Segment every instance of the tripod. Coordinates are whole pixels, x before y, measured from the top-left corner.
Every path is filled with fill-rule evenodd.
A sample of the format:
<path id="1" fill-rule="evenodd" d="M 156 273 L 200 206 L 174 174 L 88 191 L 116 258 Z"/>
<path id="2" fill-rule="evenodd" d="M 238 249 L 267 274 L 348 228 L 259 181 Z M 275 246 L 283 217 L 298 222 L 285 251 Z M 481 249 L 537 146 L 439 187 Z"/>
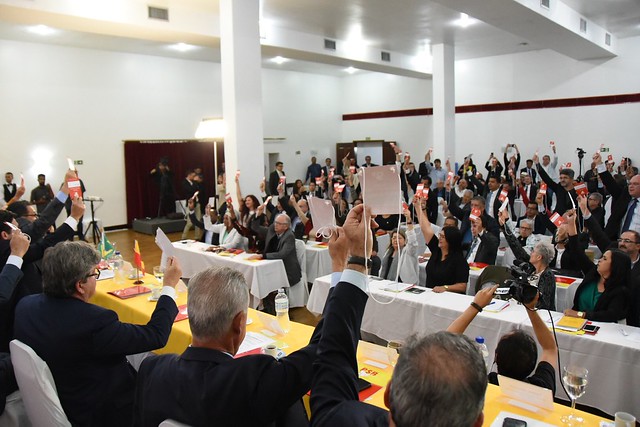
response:
<path id="1" fill-rule="evenodd" d="M 94 202 L 103 202 L 103 198 L 92 196 L 94 197 L 86 197 L 85 200 L 90 202 L 91 214 L 91 220 L 88 228 L 82 236 L 84 240 L 89 228 L 92 228 L 92 233 L 93 243 L 96 244 L 101 241 L 101 232 L 98 226 L 97 227 L 97 222 L 95 218 L 95 209 Z"/>

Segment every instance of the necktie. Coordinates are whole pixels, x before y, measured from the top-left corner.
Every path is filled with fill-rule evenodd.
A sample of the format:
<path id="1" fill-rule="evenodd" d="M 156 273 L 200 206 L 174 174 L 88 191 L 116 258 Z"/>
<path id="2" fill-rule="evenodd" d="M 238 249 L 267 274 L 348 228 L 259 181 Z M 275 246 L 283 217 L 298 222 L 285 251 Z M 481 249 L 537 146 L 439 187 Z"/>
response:
<path id="1" fill-rule="evenodd" d="M 625 220 L 623 226 L 621 230 L 621 234 L 624 232 L 629 230 L 634 214 L 635 209 L 638 202 L 638 199 L 633 199 L 632 203 L 629 206 L 627 211 Z"/>
<path id="2" fill-rule="evenodd" d="M 474 237 L 474 239 L 468 254 L 467 259 L 468 262 L 473 262 L 472 256 L 475 250 L 479 243 L 479 239 L 478 237 Z"/>

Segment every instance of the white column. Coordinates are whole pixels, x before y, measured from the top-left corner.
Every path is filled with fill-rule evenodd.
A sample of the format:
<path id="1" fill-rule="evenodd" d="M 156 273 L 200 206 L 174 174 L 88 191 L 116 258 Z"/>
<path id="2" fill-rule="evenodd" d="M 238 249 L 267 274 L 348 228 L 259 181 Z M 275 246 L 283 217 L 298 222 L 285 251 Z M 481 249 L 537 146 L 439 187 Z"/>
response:
<path id="1" fill-rule="evenodd" d="M 452 162 L 452 167 L 454 167 L 455 144 L 455 79 L 454 46 L 446 44 L 437 44 L 432 47 L 433 69 L 432 79 L 433 91 L 433 122 L 434 156 L 441 158 L 443 166 L 446 160 L 447 156 L 451 156 Z"/>
<path id="2" fill-rule="evenodd" d="M 260 198 L 258 186 L 263 177 L 264 161 L 263 121 L 261 79 L 261 51 L 259 29 L 259 1 L 220 0 L 221 56 L 223 115 L 227 129 L 224 145 L 227 190 L 231 195 L 237 208 L 235 177 L 236 169 L 241 171 L 240 182 L 243 195 L 253 194 Z"/>

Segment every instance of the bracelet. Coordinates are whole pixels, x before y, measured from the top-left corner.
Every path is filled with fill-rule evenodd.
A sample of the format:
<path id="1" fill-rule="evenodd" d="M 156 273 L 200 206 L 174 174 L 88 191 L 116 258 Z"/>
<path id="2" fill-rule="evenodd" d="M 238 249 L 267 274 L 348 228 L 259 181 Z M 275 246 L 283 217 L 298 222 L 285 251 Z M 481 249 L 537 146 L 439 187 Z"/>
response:
<path id="1" fill-rule="evenodd" d="M 482 312 L 483 310 L 483 308 L 481 306 L 474 302 L 471 302 L 470 305 L 471 306 L 477 310 L 479 311 L 477 312 Z"/>
<path id="2" fill-rule="evenodd" d="M 366 258 L 358 256 L 352 256 L 348 259 L 347 264 L 352 264 L 364 266 L 371 265 L 372 261 L 370 258 Z"/>

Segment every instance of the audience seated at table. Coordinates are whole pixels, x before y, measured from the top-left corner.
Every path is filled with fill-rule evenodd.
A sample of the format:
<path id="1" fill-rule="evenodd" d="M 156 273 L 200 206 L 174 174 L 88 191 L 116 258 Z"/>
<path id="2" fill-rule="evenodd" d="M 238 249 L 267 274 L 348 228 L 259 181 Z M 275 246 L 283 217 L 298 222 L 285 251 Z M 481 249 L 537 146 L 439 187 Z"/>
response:
<path id="1" fill-rule="evenodd" d="M 434 292 L 442 292 L 449 291 L 465 294 L 469 277 L 469 266 L 463 255 L 462 248 L 462 234 L 457 228 L 451 227 L 444 227 L 436 237 L 432 227 L 425 214 L 420 210 L 418 213 L 419 224 L 424 237 L 431 252 L 431 255 L 426 267 L 426 281 L 425 286 L 433 289 Z"/>
<path id="2" fill-rule="evenodd" d="M 236 218 L 235 211 L 232 206 L 228 208 L 223 217 L 223 224 L 214 223 L 213 218 L 209 215 L 205 214 L 202 222 L 198 220 L 193 209 L 195 208 L 193 200 L 189 200 L 188 204 L 191 221 L 195 226 L 204 229 L 205 233 L 203 237 L 203 242 L 214 245 L 217 249 L 243 249 L 243 238 L 234 226 L 234 219 Z M 205 212 L 209 213 L 216 212 L 211 210 L 209 205 L 206 205 Z M 213 243 L 213 234 L 217 235 L 217 243 Z"/>
<path id="3" fill-rule="evenodd" d="M 528 316 L 533 328 L 536 338 L 542 349 L 539 362 L 536 342 L 528 333 L 520 329 L 516 329 L 502 336 L 495 350 L 494 361 L 498 371 L 489 373 L 489 382 L 498 386 L 498 374 L 549 389 L 555 394 L 556 385 L 555 374 L 558 364 L 557 348 L 553 334 L 535 310 L 540 306 L 539 300 L 539 292 L 532 301 L 525 305 Z M 448 328 L 448 332 L 463 334 L 476 315 L 492 302 L 493 295 L 498 286 L 482 289 L 476 294 L 472 303 Z M 535 374 L 530 375 L 535 370 Z"/>
<path id="4" fill-rule="evenodd" d="M 352 256 L 364 258 L 370 256 L 365 251 L 370 245 L 369 217 L 360 206 L 350 212 L 343 229 L 339 229 L 331 238 L 329 247 L 335 272 L 339 273 L 346 266 L 337 284 L 330 293 L 325 309 L 323 333 L 318 345 L 318 359 L 314 366 L 314 373 L 311 391 L 311 420 L 313 426 L 382 426 L 395 425 L 408 427 L 427 426 L 481 426 L 484 420 L 483 407 L 487 384 L 486 369 L 476 345 L 463 335 L 441 332 L 423 337 L 411 337 L 403 347 L 392 377 L 385 391 L 385 402 L 390 412 L 359 401 L 356 383 L 358 376 L 356 353 L 367 296 L 365 292 L 366 274 L 365 265 Z M 353 257 L 347 261 L 348 253 Z M 368 236 L 363 238 L 366 229 Z"/>
<path id="5" fill-rule="evenodd" d="M 181 355 L 153 355 L 146 358 L 140 366 L 135 403 L 135 426 L 156 426 L 167 418 L 192 426 L 218 425 L 223 426 L 304 425 L 308 422 L 300 398 L 310 389 L 313 371 L 312 365 L 316 358 L 318 341 L 323 331 L 323 320 L 318 324 L 307 346 L 278 360 L 269 355 L 250 355 L 234 358 L 245 337 L 249 302 L 249 288 L 242 273 L 226 267 L 210 267 L 194 275 L 189 282 L 188 309 L 192 343 Z"/>
<path id="6" fill-rule="evenodd" d="M 418 263 L 418 245 L 413 223 L 408 223 L 406 232 L 402 230 L 395 230 L 390 233 L 390 243 L 383 256 L 381 268 L 381 278 L 396 281 L 403 283 L 417 285 L 419 280 Z M 405 217 L 410 221 L 410 214 L 408 210 L 404 210 Z M 377 223 L 378 217 L 375 218 Z"/>
<path id="7" fill-rule="evenodd" d="M 182 274 L 176 258 L 169 257 L 161 296 L 147 325 L 135 325 L 120 322 L 116 313 L 89 302 L 95 291 L 100 271 L 97 267 L 101 256 L 92 246 L 84 242 L 63 242 L 47 250 L 43 259 L 42 268 L 44 293 L 27 297 L 21 300 L 16 310 L 15 338 L 29 346 L 46 362 L 51 371 L 63 409 L 72 424 L 102 426 L 130 425 L 133 418 L 133 402 L 136 372 L 128 363 L 124 356 L 159 349 L 166 345 L 178 309 L 174 300 L 175 288 Z"/>
<path id="8" fill-rule="evenodd" d="M 584 252 L 576 249 L 580 269 L 585 276 L 576 291 L 572 309 L 565 310 L 564 315 L 583 318 L 594 321 L 611 322 L 616 322 L 627 317 L 629 297 L 629 279 L 631 267 L 631 262 L 629 255 L 617 249 L 612 249 L 605 252 L 597 265 L 594 265 Z M 578 237 L 575 223 L 576 215 L 571 210 L 568 215 L 568 233 L 570 242 Z"/>
<path id="9" fill-rule="evenodd" d="M 538 288 L 540 295 L 537 307 L 539 309 L 556 310 L 556 279 L 553 271 L 549 268 L 549 264 L 554 256 L 554 248 L 551 243 L 544 241 L 536 243 L 531 252 L 527 252 L 523 247 L 520 241 L 515 238 L 510 225 L 509 214 L 505 208 L 500 214 L 499 221 L 504 230 L 505 237 L 516 259 L 531 263 L 535 268 L 535 273 L 529 277 L 529 283 Z"/>

